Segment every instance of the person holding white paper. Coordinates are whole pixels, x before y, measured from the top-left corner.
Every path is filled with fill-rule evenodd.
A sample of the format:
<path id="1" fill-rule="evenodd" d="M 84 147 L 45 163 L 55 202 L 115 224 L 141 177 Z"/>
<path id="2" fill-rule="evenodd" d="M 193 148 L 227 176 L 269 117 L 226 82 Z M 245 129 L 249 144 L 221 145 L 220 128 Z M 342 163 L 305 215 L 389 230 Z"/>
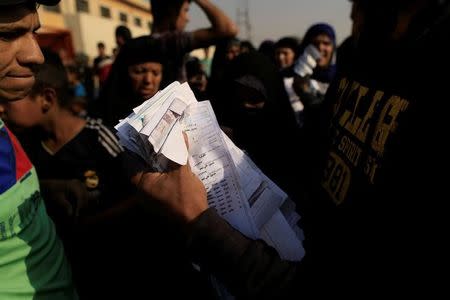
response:
<path id="1" fill-rule="evenodd" d="M 300 46 L 299 56 L 293 67 L 294 79 L 292 87 L 299 97 L 305 108 L 305 114 L 308 114 L 308 109 L 319 107 L 323 101 L 328 87 L 336 73 L 336 66 L 333 60 L 336 52 L 336 37 L 335 32 L 332 26 L 326 23 L 319 23 L 313 25 L 307 30 Z"/>
<path id="2" fill-rule="evenodd" d="M 437 109 L 432 100 L 448 98 L 447 78 L 443 76 L 422 76 L 436 73 L 449 65 L 448 56 L 439 56 L 439 64 L 430 64 L 428 60 L 417 61 L 416 57 L 432 57 L 438 46 L 442 53 L 447 53 L 449 42 L 450 2 L 446 0 L 391 1 L 364 1 L 367 6 L 367 14 L 357 46 L 347 55 L 348 60 L 329 89 L 325 102 L 324 131 L 320 137 L 324 150 L 316 153 L 319 164 L 315 165 L 319 178 L 314 183 L 320 193 L 314 199 L 315 214 L 312 250 L 299 265 L 280 260 L 271 248 L 258 241 L 251 241 L 230 227 L 207 206 L 204 189 L 188 166 L 175 167 L 167 173 L 143 173 L 137 181 L 147 197 L 143 202 L 147 207 L 155 205 L 177 220 L 185 234 L 188 250 L 195 261 L 215 274 L 233 294 L 245 298 L 300 299 L 305 298 L 327 296 L 355 299 L 371 296 L 380 297 L 392 296 L 411 297 L 419 295 L 436 298 L 448 289 L 446 281 L 438 270 L 444 270 L 448 252 L 445 244 L 448 225 L 446 203 L 442 195 L 446 195 L 445 177 L 436 171 L 436 166 L 444 166 L 448 155 L 445 143 L 449 128 L 445 124 L 447 109 Z"/>
<path id="3" fill-rule="evenodd" d="M 169 222 L 176 225 L 184 236 L 187 253 L 200 268 L 205 268 L 225 284 L 228 290 L 239 299 L 284 299 L 288 298 L 297 299 L 301 293 L 308 293 L 309 271 L 310 260 L 304 259 L 300 262 L 285 261 L 280 258 L 276 250 L 260 240 L 253 240 L 248 238 L 228 224 L 214 209 L 208 207 L 206 191 L 204 185 L 193 173 L 189 165 L 181 166 L 174 163 L 169 167 L 170 171 L 164 173 L 154 172 L 141 172 L 133 177 L 134 182 L 148 198 L 143 198 L 143 206 L 150 211 L 160 211 L 165 213 Z"/>

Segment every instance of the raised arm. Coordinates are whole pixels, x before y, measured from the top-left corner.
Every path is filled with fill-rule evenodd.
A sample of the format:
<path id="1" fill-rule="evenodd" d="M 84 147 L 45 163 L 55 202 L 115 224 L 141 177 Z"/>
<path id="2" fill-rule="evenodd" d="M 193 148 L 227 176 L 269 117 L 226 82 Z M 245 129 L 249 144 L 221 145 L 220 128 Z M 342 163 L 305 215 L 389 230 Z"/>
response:
<path id="1" fill-rule="evenodd" d="M 208 28 L 195 30 L 193 33 L 193 38 L 194 48 L 200 48 L 208 46 L 214 43 L 219 39 L 224 38 L 230 38 L 235 37 L 238 33 L 238 29 L 235 23 L 219 8 L 209 0 L 193 0 L 204 12 L 211 23 L 212 27 Z"/>

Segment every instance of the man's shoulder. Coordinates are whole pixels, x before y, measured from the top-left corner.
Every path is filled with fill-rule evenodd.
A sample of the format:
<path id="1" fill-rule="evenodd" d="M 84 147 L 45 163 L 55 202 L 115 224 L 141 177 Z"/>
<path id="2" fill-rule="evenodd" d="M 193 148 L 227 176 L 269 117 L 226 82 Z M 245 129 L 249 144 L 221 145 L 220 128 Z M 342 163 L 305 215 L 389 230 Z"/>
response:
<path id="1" fill-rule="evenodd" d="M 113 130 L 107 126 L 102 123 L 104 122 L 100 119 L 88 118 L 86 123 L 85 128 L 80 134 L 85 134 L 88 138 L 92 140 L 91 142 L 98 146 L 98 148 L 103 150 L 107 152 L 111 157 L 116 157 L 123 152 L 123 149 L 115 135 Z"/>

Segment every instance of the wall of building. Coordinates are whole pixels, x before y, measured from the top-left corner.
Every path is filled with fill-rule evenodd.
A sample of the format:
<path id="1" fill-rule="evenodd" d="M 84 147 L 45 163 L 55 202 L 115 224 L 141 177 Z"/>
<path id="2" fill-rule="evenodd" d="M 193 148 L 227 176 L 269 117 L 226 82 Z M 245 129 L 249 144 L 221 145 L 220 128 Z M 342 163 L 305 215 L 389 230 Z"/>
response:
<path id="1" fill-rule="evenodd" d="M 125 25 L 131 30 L 133 37 L 150 34 L 150 29 L 148 24 L 152 22 L 152 18 L 147 0 L 90 0 L 87 2 L 89 7 L 89 12 L 78 12 L 76 8 L 76 0 L 65 0 L 60 2 L 60 13 L 48 11 L 41 7 L 40 12 L 41 23 L 44 31 L 46 28 L 67 29 L 72 32 L 74 48 L 76 53 L 83 53 L 88 55 L 92 60 L 97 54 L 97 42 L 102 41 L 105 43 L 108 54 L 112 54 L 112 49 L 116 46 L 114 33 L 117 26 L 121 25 Z M 101 15 L 101 7 L 109 8 L 110 13 L 110 17 L 108 18 Z M 120 13 L 127 15 L 127 22 L 120 21 Z M 136 23 L 135 19 L 140 19 L 140 26 Z"/>
<path id="2" fill-rule="evenodd" d="M 79 32 L 84 33 L 79 35 L 80 45 L 78 49 L 76 45 L 77 52 L 83 52 L 92 58 L 97 55 L 97 44 L 100 40 L 105 43 L 107 53 L 112 55 L 112 49 L 116 47 L 115 36 L 115 28 L 122 23 L 119 22 L 86 14 L 80 14 L 75 16 L 77 25 L 78 23 L 80 27 Z M 150 33 L 149 29 L 132 26 L 128 26 L 132 32 L 134 37 L 145 35 Z"/>
<path id="3" fill-rule="evenodd" d="M 65 23 L 64 17 L 62 13 L 58 13 L 47 11 L 41 7 L 39 9 L 39 14 L 41 26 L 44 28 L 46 27 L 53 28 L 63 29 L 67 29 L 67 27 Z"/>

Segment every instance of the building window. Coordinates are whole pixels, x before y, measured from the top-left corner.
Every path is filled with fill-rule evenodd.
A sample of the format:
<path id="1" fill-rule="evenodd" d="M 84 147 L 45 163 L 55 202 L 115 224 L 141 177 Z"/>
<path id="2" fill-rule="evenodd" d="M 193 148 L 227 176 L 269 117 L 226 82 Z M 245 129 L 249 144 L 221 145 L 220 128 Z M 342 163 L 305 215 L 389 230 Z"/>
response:
<path id="1" fill-rule="evenodd" d="M 60 5 L 58 4 L 59 5 L 51 6 L 43 6 L 44 8 L 44 10 L 53 12 L 60 13 L 61 11 Z"/>
<path id="2" fill-rule="evenodd" d="M 140 27 L 142 27 L 142 22 L 140 18 L 136 17 L 134 19 L 134 25 Z"/>
<path id="3" fill-rule="evenodd" d="M 86 0 L 76 0 L 76 8 L 77 12 L 84 12 L 88 13 L 89 12 L 89 8 L 88 1 Z"/>
<path id="4" fill-rule="evenodd" d="M 128 21 L 128 15 L 124 13 L 120 12 L 122 13 L 119 13 L 119 18 L 121 22 L 127 23 Z"/>
<path id="5" fill-rule="evenodd" d="M 153 22 L 152 21 L 148 21 L 148 23 L 147 24 L 149 29 L 152 30 Z"/>
<path id="6" fill-rule="evenodd" d="M 100 6 L 100 12 L 101 16 L 107 18 L 111 18 L 111 13 L 110 8 L 104 6 Z"/>

